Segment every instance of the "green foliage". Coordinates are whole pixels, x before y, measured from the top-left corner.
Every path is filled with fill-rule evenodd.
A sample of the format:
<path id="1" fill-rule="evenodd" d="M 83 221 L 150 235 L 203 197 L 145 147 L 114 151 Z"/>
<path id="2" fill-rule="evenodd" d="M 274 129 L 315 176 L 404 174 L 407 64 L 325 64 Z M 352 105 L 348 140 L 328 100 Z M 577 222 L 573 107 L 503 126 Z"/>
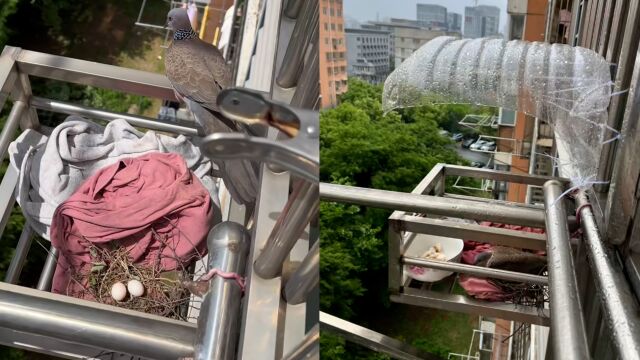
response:
<path id="1" fill-rule="evenodd" d="M 341 103 L 338 107 L 324 111 L 320 114 L 321 128 L 320 148 L 321 160 L 321 181 L 405 192 L 410 192 L 436 163 L 462 164 L 466 162 L 457 155 L 451 141 L 438 133 L 440 127 L 447 127 L 461 118 L 469 109 L 468 105 L 438 106 L 425 106 L 383 113 L 381 102 L 382 87 L 371 85 L 356 79 L 349 79 L 349 89 L 341 98 Z M 341 204 L 321 203 L 320 212 L 321 266 L 320 302 L 322 311 L 362 324 L 369 322 L 372 314 L 385 314 L 389 305 L 387 287 L 387 251 L 386 230 L 389 211 Z M 334 335 L 326 338 L 324 333 L 321 345 L 322 359 L 360 359 L 375 360 L 387 358 L 348 343 Z"/>
<path id="2" fill-rule="evenodd" d="M 322 310 L 348 320 L 354 313 L 353 308 L 354 300 L 365 294 L 365 289 L 359 277 L 373 266 L 379 267 L 383 260 L 383 253 L 380 249 L 383 245 L 382 241 L 376 236 L 380 228 L 374 228 L 367 222 L 363 218 L 358 207 L 329 203 L 322 203 L 320 207 L 321 249 L 321 258 L 322 264 L 320 278 L 321 306 Z"/>
<path id="3" fill-rule="evenodd" d="M 10 29 L 6 26 L 7 18 L 12 15 L 16 11 L 18 0 L 4 0 L 0 2 L 0 49 L 4 47 L 11 33 Z"/>

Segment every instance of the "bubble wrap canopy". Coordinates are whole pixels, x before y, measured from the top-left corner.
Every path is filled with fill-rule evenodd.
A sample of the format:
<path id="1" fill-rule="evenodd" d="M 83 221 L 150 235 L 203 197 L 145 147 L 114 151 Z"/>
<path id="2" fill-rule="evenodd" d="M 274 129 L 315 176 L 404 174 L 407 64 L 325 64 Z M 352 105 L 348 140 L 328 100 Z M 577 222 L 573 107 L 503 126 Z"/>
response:
<path id="1" fill-rule="evenodd" d="M 459 40 L 447 36 L 436 38 L 426 43 L 393 71 L 385 81 L 382 100 L 384 110 L 438 103 L 468 103 L 500 107 L 518 111 L 546 120 L 553 126 L 560 157 L 559 163 L 561 174 L 572 179 L 576 183 L 594 179 L 597 173 L 597 164 L 603 143 L 617 135 L 606 125 L 607 109 L 611 95 L 610 65 L 598 54 L 588 49 L 566 45 L 484 38 Z"/>

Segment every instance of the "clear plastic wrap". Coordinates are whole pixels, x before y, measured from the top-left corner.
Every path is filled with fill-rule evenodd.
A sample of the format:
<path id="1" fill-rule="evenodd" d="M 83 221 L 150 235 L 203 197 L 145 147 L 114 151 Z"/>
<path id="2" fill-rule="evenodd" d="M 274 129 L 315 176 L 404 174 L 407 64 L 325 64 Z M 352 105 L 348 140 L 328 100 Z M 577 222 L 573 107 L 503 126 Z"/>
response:
<path id="1" fill-rule="evenodd" d="M 384 111 L 433 103 L 468 103 L 500 107 L 522 112 L 548 121 L 554 129 L 560 160 L 560 175 L 572 179 L 575 186 L 582 187 L 598 182 L 596 178 L 599 156 L 603 143 L 619 138 L 619 134 L 606 125 L 607 109 L 612 93 L 610 67 L 606 60 L 591 50 L 567 45 L 520 41 L 506 41 L 499 39 L 458 39 L 451 37 L 438 37 L 428 42 L 394 70 L 385 81 L 383 95 Z"/>

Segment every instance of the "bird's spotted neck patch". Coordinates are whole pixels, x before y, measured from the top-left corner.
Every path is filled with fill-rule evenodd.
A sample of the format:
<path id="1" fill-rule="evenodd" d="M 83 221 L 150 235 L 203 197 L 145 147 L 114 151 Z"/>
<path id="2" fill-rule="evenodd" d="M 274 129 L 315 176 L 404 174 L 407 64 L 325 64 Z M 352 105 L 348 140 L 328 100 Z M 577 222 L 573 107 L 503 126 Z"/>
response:
<path id="1" fill-rule="evenodd" d="M 179 29 L 174 32 L 174 40 L 181 40 L 195 38 L 197 34 L 195 32 L 193 29 L 183 30 L 185 29 Z"/>

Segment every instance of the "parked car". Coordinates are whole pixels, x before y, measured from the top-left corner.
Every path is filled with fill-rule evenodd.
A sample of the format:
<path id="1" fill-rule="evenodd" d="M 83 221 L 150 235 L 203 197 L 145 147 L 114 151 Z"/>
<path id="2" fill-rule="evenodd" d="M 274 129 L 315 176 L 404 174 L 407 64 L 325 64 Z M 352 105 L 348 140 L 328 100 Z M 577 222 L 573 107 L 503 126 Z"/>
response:
<path id="1" fill-rule="evenodd" d="M 463 134 L 461 133 L 456 133 L 451 136 L 451 140 L 458 142 L 463 140 Z"/>
<path id="2" fill-rule="evenodd" d="M 488 141 L 484 140 L 477 140 L 477 141 L 469 146 L 469 149 L 472 150 L 481 150 L 481 147 L 488 143 Z"/>
<path id="3" fill-rule="evenodd" d="M 464 140 L 462 143 L 462 147 L 467 149 L 473 144 L 477 141 L 476 140 L 475 138 L 471 138 Z"/>
<path id="4" fill-rule="evenodd" d="M 439 133 L 441 136 L 445 136 L 448 137 L 449 136 L 449 132 L 446 130 L 441 129 L 440 131 L 439 129 Z"/>
<path id="5" fill-rule="evenodd" d="M 486 141 L 486 143 L 485 144 L 481 146 L 480 150 L 485 151 L 494 151 L 496 148 L 496 143 L 493 141 Z"/>
<path id="6" fill-rule="evenodd" d="M 473 161 L 471 164 L 472 167 L 481 168 L 482 168 L 486 165 L 485 164 L 479 161 Z"/>

